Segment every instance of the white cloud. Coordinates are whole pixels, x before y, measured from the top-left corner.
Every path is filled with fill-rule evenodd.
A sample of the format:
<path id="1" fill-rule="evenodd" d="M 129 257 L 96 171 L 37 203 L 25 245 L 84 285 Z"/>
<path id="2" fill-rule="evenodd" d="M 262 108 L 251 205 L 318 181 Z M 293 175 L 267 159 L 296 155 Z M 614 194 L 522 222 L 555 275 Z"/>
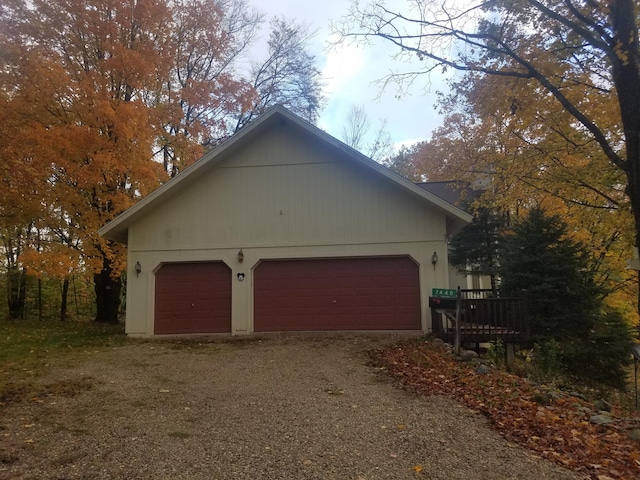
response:
<path id="1" fill-rule="evenodd" d="M 382 120 L 387 119 L 387 128 L 395 144 L 408 146 L 420 140 L 427 139 L 433 129 L 440 125 L 441 118 L 433 108 L 435 88 L 442 88 L 442 83 L 434 79 L 434 89 L 428 94 L 420 89 L 425 85 L 419 80 L 409 93 L 399 98 L 393 85 L 388 86 L 383 93 L 374 82 L 395 70 L 411 69 L 411 64 L 392 60 L 392 55 L 399 52 L 393 46 L 379 42 L 367 47 L 353 44 L 326 48 L 329 41 L 329 24 L 331 19 L 337 20 L 347 12 L 348 4 L 345 0 L 324 0 L 320 2 L 301 2 L 297 0 L 251 0 L 256 7 L 267 12 L 267 17 L 284 16 L 310 25 L 310 31 L 317 31 L 309 49 L 315 54 L 326 85 L 323 90 L 327 103 L 319 121 L 319 127 L 340 139 L 345 120 L 351 105 L 364 105 L 371 123 L 372 136 Z"/>
<path id="2" fill-rule="evenodd" d="M 361 72 L 365 64 L 365 53 L 362 48 L 355 45 L 341 45 L 333 48 L 326 54 L 326 61 L 324 66 L 321 70 L 325 85 L 323 93 L 328 97 L 342 93 L 345 89 L 352 88 L 354 81 Z"/>

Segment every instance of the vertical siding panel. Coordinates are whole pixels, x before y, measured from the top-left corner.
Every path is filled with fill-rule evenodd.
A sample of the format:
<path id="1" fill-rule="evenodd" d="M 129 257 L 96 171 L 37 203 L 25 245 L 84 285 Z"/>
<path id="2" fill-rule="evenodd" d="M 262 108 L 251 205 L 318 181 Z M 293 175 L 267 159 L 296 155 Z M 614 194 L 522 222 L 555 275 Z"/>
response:
<path id="1" fill-rule="evenodd" d="M 425 202 L 417 200 L 400 187 L 355 163 L 341 159 L 283 128 L 259 137 L 228 160 L 202 175 L 198 180 L 149 214 L 137 225 L 139 248 L 170 249 L 228 247 L 259 245 L 284 245 L 354 244 L 371 242 L 442 241 L 443 218 Z"/>
<path id="2" fill-rule="evenodd" d="M 317 194 L 319 179 L 312 175 L 304 180 L 307 199 L 303 203 L 298 205 L 299 209 L 298 238 L 299 242 L 303 243 L 307 239 L 318 239 L 318 235 L 316 231 L 316 226 L 319 218 L 324 218 L 322 212 L 327 206 L 320 201 Z"/>
<path id="3" fill-rule="evenodd" d="M 330 165 L 330 176 L 329 181 L 331 185 L 331 191 L 330 196 L 332 203 L 329 215 L 329 228 L 333 228 L 337 241 L 342 242 L 348 242 L 351 237 L 351 230 L 353 227 L 353 223 L 350 218 L 347 218 L 347 208 L 354 209 L 355 205 L 351 197 L 353 190 L 343 187 L 343 177 L 333 164 Z"/>

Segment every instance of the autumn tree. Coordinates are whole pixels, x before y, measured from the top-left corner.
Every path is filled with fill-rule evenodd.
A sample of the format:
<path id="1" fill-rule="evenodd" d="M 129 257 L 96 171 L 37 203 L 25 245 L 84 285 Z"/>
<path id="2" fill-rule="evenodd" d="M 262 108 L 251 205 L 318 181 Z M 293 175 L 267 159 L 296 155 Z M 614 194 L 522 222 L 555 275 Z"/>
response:
<path id="1" fill-rule="evenodd" d="M 98 304 L 97 321 L 116 321 L 120 290 L 119 273 L 122 268 L 121 247 L 111 244 L 96 236 L 97 228 L 132 203 L 139 194 L 148 192 L 159 184 L 159 168 L 149 161 L 153 130 L 148 110 L 136 93 L 142 78 L 151 74 L 160 61 L 148 38 L 161 26 L 153 21 L 158 12 L 147 5 L 136 10 L 107 4 L 93 5 L 78 2 L 73 10 L 48 2 L 34 2 L 28 5 L 15 5 L 12 14 L 3 18 L 15 20 L 6 30 L 14 35 L 15 55 L 9 57 L 15 73 L 7 78 L 7 85 L 14 85 L 13 103 L 21 102 L 30 121 L 20 132 L 29 151 L 22 152 L 19 161 L 32 163 L 34 191 L 30 194 L 42 203 L 38 218 L 46 219 L 47 229 L 67 232 L 69 236 L 80 239 L 85 261 L 95 272 L 96 297 Z M 36 18 L 45 21 L 36 28 Z"/>
<path id="2" fill-rule="evenodd" d="M 15 141 L 2 152 L 10 167 L 3 171 L 3 180 L 10 188 L 9 196 L 3 199 L 3 222 L 13 227 L 39 221 L 39 228 L 58 238 L 59 248 L 78 248 L 82 253 L 82 264 L 94 271 L 98 321 L 116 322 L 121 289 L 120 276 L 124 266 L 124 248 L 97 235 L 98 228 L 158 186 L 166 178 L 161 163 L 151 161 L 158 149 L 168 152 L 170 162 L 182 166 L 194 161 L 202 150 L 202 145 L 226 127 L 223 115 L 244 110 L 254 96 L 250 85 L 235 77 L 229 63 L 245 41 L 241 34 L 253 24 L 241 16 L 232 22 L 221 8 L 235 2 L 137 0 L 83 1 L 10 0 L 2 4 L 0 14 L 0 54 L 5 65 L 0 72 L 0 87 L 3 97 L 1 116 L 14 115 L 17 120 L 6 134 Z M 23 197 L 33 212 L 23 220 L 6 208 Z"/>
<path id="3" fill-rule="evenodd" d="M 414 182 L 431 181 L 436 179 L 432 174 L 432 170 L 424 165 L 422 160 L 424 157 L 421 153 L 423 143 L 419 142 L 411 146 L 402 145 L 395 154 L 390 157 L 385 163 L 388 168 L 398 174 Z"/>
<path id="4" fill-rule="evenodd" d="M 255 97 L 249 109 L 238 114 L 234 131 L 238 130 L 262 113 L 269 107 L 278 104 L 282 105 L 311 123 L 316 123 L 324 101 L 322 90 L 323 84 L 320 72 L 315 65 L 315 58 L 309 51 L 309 42 L 313 36 L 308 26 L 283 18 L 274 18 L 270 23 L 270 34 L 267 43 L 268 48 L 266 58 L 253 60 L 249 76 L 255 95 Z"/>
<path id="5" fill-rule="evenodd" d="M 624 191 L 629 200 L 634 220 L 634 236 L 636 244 L 640 244 L 640 52 L 638 36 L 638 6 L 633 0 L 590 1 L 504 0 L 451 5 L 446 3 L 414 0 L 407 3 L 406 9 L 393 10 L 380 3 L 374 2 L 361 7 L 359 2 L 353 2 L 348 14 L 337 28 L 344 38 L 368 40 L 377 37 L 396 45 L 402 54 L 420 61 L 422 65 L 408 73 L 395 74 L 393 78 L 405 84 L 436 70 L 449 68 L 479 76 L 510 78 L 517 92 L 527 92 L 526 96 L 511 95 L 508 90 L 496 98 L 517 120 L 520 108 L 533 98 L 546 103 L 552 102 L 565 118 L 550 117 L 543 125 L 551 129 L 556 123 L 560 126 L 556 140 L 570 147 L 587 139 L 598 147 L 600 153 L 623 177 Z M 534 135 L 522 139 L 535 146 L 537 139 Z"/>
<path id="6" fill-rule="evenodd" d="M 162 39 L 168 49 L 162 57 L 166 67 L 158 72 L 157 87 L 142 91 L 145 104 L 159 112 L 157 119 L 161 128 L 158 142 L 165 172 L 174 174 L 192 163 L 203 154 L 205 148 L 214 146 L 230 134 L 230 116 L 240 116 L 249 111 L 256 100 L 256 93 L 251 84 L 237 75 L 235 69 L 236 63 L 255 39 L 263 18 L 262 14 L 250 8 L 246 0 L 226 0 L 219 2 L 201 0 L 184 2 L 168 2 L 169 11 L 164 21 L 168 23 Z"/>
<path id="7" fill-rule="evenodd" d="M 24 138 L 16 134 L 27 123 L 20 115 L 10 95 L 11 89 L 0 87 L 0 248 L 3 257 L 6 297 L 9 318 L 13 319 L 24 318 L 27 283 L 27 270 L 20 260 L 23 253 L 33 241 L 33 228 L 35 219 L 39 218 L 40 204 L 33 199 L 38 190 L 34 183 L 35 168 L 28 155 L 28 148 Z M 4 35 L 0 31 L 0 38 Z"/>

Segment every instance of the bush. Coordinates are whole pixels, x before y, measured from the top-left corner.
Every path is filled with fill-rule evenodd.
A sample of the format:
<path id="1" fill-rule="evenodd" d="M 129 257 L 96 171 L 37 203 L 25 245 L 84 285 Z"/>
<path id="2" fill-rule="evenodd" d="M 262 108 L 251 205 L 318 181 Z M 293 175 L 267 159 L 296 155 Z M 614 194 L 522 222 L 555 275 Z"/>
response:
<path id="1" fill-rule="evenodd" d="M 556 340 L 552 339 L 544 342 L 534 344 L 532 364 L 532 376 L 535 381 L 544 382 L 553 382 L 562 374 L 562 366 L 560 361 L 561 349 L 560 345 Z"/>
<path id="2" fill-rule="evenodd" d="M 598 388 L 604 386 L 625 390 L 627 385 L 627 368 L 631 362 L 630 351 L 633 341 L 632 335 L 629 327 L 620 313 L 611 309 L 598 314 L 593 321 L 594 325 L 586 338 L 577 337 L 568 339 L 562 344 L 562 362 L 569 376 L 589 386 Z"/>
<path id="3" fill-rule="evenodd" d="M 505 363 L 506 353 L 504 344 L 500 339 L 494 342 L 490 342 L 486 354 L 486 358 L 492 363 L 498 367 L 502 367 Z"/>

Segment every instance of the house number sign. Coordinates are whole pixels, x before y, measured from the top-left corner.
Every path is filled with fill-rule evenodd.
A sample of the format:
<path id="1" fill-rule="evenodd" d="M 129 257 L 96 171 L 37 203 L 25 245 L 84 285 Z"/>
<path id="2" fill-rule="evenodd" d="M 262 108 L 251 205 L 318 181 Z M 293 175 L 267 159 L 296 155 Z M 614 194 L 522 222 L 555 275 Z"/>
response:
<path id="1" fill-rule="evenodd" d="M 449 298 L 457 298 L 457 290 L 455 289 L 447 289 L 433 288 L 432 291 L 432 297 Z"/>

